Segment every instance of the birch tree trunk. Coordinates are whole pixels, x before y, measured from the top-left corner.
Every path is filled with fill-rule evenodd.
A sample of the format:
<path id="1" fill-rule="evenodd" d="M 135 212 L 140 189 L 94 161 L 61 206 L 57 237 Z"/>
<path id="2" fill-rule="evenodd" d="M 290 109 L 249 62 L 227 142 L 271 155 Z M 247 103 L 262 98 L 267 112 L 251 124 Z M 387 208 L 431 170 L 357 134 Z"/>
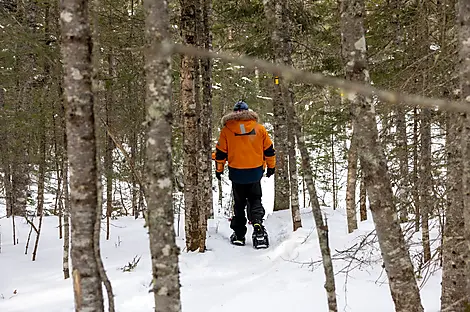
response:
<path id="1" fill-rule="evenodd" d="M 172 151 L 171 145 L 172 139 L 171 78 L 171 56 L 164 51 L 158 49 L 158 43 L 169 44 L 169 21 L 166 0 L 144 0 L 144 6 L 147 11 L 145 33 L 148 48 L 145 55 L 147 88 L 146 93 L 146 102 L 148 109 L 147 118 L 149 126 L 147 144 L 147 164 L 146 169 L 149 174 L 148 221 L 153 274 L 153 291 L 155 299 L 155 312 L 181 312 L 178 259 L 179 251 L 175 241 L 174 219 L 172 199 L 173 182 Z"/>
<path id="2" fill-rule="evenodd" d="M 413 267 L 399 222 L 394 201 L 392 189 L 386 165 L 387 161 L 382 147 L 379 141 L 375 116 L 371 100 L 357 94 L 347 94 L 350 101 L 353 120 L 353 126 L 357 131 L 358 149 L 361 165 L 363 169 L 370 206 L 373 217 L 392 296 L 396 312 L 422 312 L 423 308 L 421 304 L 419 290 L 415 279 Z M 363 27 L 363 18 L 365 11 L 363 0 L 343 0 L 340 7 L 341 21 L 342 45 L 346 76 L 348 80 L 368 83 L 370 80 L 367 66 L 365 33 Z"/>
<path id="3" fill-rule="evenodd" d="M 198 128 L 198 116 L 196 102 L 197 95 L 195 88 L 197 76 L 198 61 L 195 57 L 183 55 L 181 61 L 181 95 L 183 107 L 184 129 L 183 139 L 184 161 L 184 180 L 185 220 L 186 246 L 188 251 L 194 251 L 200 249 L 200 239 L 198 193 L 198 167 L 197 160 L 199 143 Z M 197 46 L 197 15 L 196 10 L 200 0 L 181 0 L 181 30 L 184 44 Z"/>
<path id="4" fill-rule="evenodd" d="M 294 126 L 291 119 L 294 117 L 289 114 L 288 119 L 288 124 L 289 132 L 288 130 L 289 164 L 290 187 L 291 203 L 291 211 L 293 223 L 293 232 L 302 227 L 302 223 L 300 211 L 299 200 L 298 177 L 297 166 L 296 151 L 295 149 L 296 145 L 295 143 Z M 291 105 L 293 105 L 293 101 L 291 99 Z"/>
<path id="5" fill-rule="evenodd" d="M 61 49 L 64 65 L 64 84 L 65 98 L 67 102 L 66 121 L 68 144 L 67 148 L 71 174 L 70 178 L 71 196 L 71 227 L 72 257 L 75 303 L 75 312 L 104 311 L 101 279 L 95 254 L 94 230 L 97 217 L 96 208 L 98 204 L 97 189 L 97 174 L 94 115 L 93 110 L 94 102 L 91 81 L 92 68 L 91 63 L 91 35 L 88 18 L 88 0 L 61 0 Z"/>
<path id="6" fill-rule="evenodd" d="M 348 151 L 348 167 L 347 178 L 346 201 L 346 209 L 347 217 L 348 233 L 352 233 L 353 231 L 357 229 L 356 203 L 356 193 L 357 171 L 358 156 L 357 151 L 357 135 L 355 130 L 353 127 L 353 132 L 351 138 L 350 147 Z"/>

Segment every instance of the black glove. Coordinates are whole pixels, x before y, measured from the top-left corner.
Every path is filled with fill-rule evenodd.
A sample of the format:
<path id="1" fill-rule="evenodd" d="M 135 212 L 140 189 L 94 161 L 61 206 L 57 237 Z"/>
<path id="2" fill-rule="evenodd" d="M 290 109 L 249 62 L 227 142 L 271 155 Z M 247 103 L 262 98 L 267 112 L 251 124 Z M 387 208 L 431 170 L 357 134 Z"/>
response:
<path id="1" fill-rule="evenodd" d="M 222 172 L 216 172 L 216 178 L 219 180 L 221 180 L 221 175 L 224 173 Z"/>
<path id="2" fill-rule="evenodd" d="M 268 178 L 274 174 L 275 172 L 275 168 L 267 168 L 266 178 L 267 176 Z"/>

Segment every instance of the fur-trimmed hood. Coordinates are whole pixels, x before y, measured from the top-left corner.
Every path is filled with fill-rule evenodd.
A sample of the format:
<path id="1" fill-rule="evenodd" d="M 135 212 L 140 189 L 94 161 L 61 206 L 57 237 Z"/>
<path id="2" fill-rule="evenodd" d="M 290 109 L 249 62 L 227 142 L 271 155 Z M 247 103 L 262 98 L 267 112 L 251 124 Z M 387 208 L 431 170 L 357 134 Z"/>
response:
<path id="1" fill-rule="evenodd" d="M 247 110 L 246 111 L 238 112 L 232 112 L 224 116 L 221 120 L 222 126 L 226 126 L 227 122 L 233 120 L 238 121 L 253 120 L 258 123 L 259 118 L 258 114 L 256 112 Z"/>
<path id="2" fill-rule="evenodd" d="M 222 125 L 226 127 L 231 131 L 238 134 L 243 134 L 251 132 L 254 128 L 258 122 L 259 118 L 258 114 L 255 111 L 248 111 L 236 112 L 232 112 L 224 116 L 221 121 Z"/>

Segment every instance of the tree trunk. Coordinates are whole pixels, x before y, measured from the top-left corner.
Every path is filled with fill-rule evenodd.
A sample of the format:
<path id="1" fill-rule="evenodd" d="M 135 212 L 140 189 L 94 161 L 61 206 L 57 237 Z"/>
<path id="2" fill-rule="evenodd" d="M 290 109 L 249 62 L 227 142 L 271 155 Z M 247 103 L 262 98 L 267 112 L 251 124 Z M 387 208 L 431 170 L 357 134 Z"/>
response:
<path id="1" fill-rule="evenodd" d="M 70 205 L 69 190 L 68 167 L 67 160 L 64 159 L 62 173 L 63 171 L 63 186 L 64 194 L 63 192 L 64 197 L 63 202 L 63 227 L 64 227 L 63 231 L 64 235 L 63 244 L 63 269 L 64 279 L 68 279 L 70 276 L 69 264 L 70 244 Z M 64 136 L 64 143 L 66 143 L 66 136 Z M 65 153 L 64 157 L 67 159 Z"/>
<path id="2" fill-rule="evenodd" d="M 113 154 L 114 145 L 113 141 L 110 135 L 108 133 L 106 136 L 106 146 L 105 161 L 106 187 L 106 240 L 109 240 L 110 236 L 110 221 L 113 209 L 113 159 L 112 152 Z M 114 100 L 113 89 L 113 80 L 115 75 L 114 68 L 114 58 L 111 52 L 108 55 L 108 78 L 111 82 L 107 83 L 106 98 L 105 108 L 106 118 L 106 127 L 110 127 L 111 113 L 111 108 L 113 104 Z"/>
<path id="3" fill-rule="evenodd" d="M 45 113 L 43 107 L 44 103 L 40 103 L 41 107 L 41 122 L 39 132 L 40 137 L 39 166 L 38 188 L 37 203 L 37 214 L 39 217 L 39 222 L 36 235 L 36 239 L 32 255 L 32 261 L 35 261 L 37 253 L 41 231 L 44 212 L 44 201 L 45 179 L 46 155 L 46 139 L 45 118 Z"/>
<path id="4" fill-rule="evenodd" d="M 397 110 L 397 118 L 396 123 L 397 139 L 396 143 L 397 149 L 397 155 L 399 163 L 399 173 L 400 171 L 398 194 L 398 208 L 400 221 L 404 222 L 408 221 L 408 209 L 409 203 L 408 194 L 409 196 L 408 187 L 408 178 L 409 174 L 408 169 L 408 151 L 407 142 L 406 119 L 406 115 L 404 109 L 400 106 Z"/>
<path id="5" fill-rule="evenodd" d="M 290 206 L 290 199 L 289 195 L 290 191 L 289 182 L 288 156 L 287 143 L 288 139 L 287 135 L 288 131 L 287 118 L 285 104 L 288 94 L 286 94 L 287 89 L 282 87 L 280 80 L 281 77 L 275 77 L 274 81 L 272 99 L 273 97 L 274 129 L 274 144 L 276 148 L 275 198 L 274 207 L 274 211 L 287 210 Z M 271 30 L 271 39 L 272 51 L 275 63 L 282 64 L 287 62 L 285 50 L 286 39 L 289 37 L 285 34 L 287 22 L 286 0 L 269 0 L 264 2 L 264 8 L 266 17 L 272 27 Z"/>
<path id="6" fill-rule="evenodd" d="M 94 230 L 97 217 L 96 210 L 98 202 L 96 151 L 96 144 L 93 106 L 94 102 L 91 81 L 92 68 L 91 63 L 91 35 L 88 18 L 88 2 L 84 0 L 61 0 L 61 30 L 62 40 L 61 47 L 64 66 L 64 86 L 65 98 L 67 102 L 66 121 L 68 144 L 67 149 L 70 168 L 71 206 L 71 229 L 73 278 L 74 282 L 75 308 L 76 312 L 87 311 L 104 311 L 101 281 L 95 251 Z"/>
<path id="7" fill-rule="evenodd" d="M 462 160 L 463 154 L 462 145 L 467 140 L 463 140 L 462 125 L 463 119 L 459 114 L 449 113 L 449 128 L 446 141 L 448 159 L 447 170 L 447 208 L 445 214 L 445 222 L 442 247 L 443 251 L 443 267 L 442 280 L 441 309 L 443 310 L 452 305 L 452 311 L 464 311 L 466 303 L 461 299 L 466 298 L 466 278 L 465 257 L 469 257 L 464 237 L 464 229 L 465 223 L 462 217 L 462 211 L 464 211 L 464 196 L 462 179 L 465 179 L 462 173 L 463 167 Z"/>
<path id="8" fill-rule="evenodd" d="M 443 240 L 443 263 L 441 309 L 452 309 L 449 311 L 464 312 L 470 310 L 470 274 L 468 270 L 470 266 L 469 254 L 470 240 L 469 230 L 470 226 L 470 189 L 468 184 L 470 180 L 470 150 L 469 146 L 470 124 L 468 114 L 459 114 L 451 113 L 449 117 L 449 131 L 447 135 L 448 175 L 448 203 L 445 215 L 445 230 Z M 470 40 L 470 5 L 468 1 L 458 0 L 457 28 L 459 32 L 459 80 L 462 100 L 469 102 L 470 96 Z"/>
<path id="9" fill-rule="evenodd" d="M 199 95 L 195 90 L 198 68 L 198 59 L 194 57 L 183 55 L 181 59 L 181 96 L 183 105 L 184 125 L 183 143 L 184 159 L 184 179 L 185 217 L 186 246 L 188 251 L 194 251 L 200 249 L 200 226 L 198 198 L 198 183 L 203 181 L 198 181 L 198 166 L 197 159 L 199 146 L 198 131 L 198 114 L 196 106 L 196 100 Z M 196 9 L 199 4 L 199 0 L 183 0 L 181 3 L 181 30 L 184 43 L 188 45 L 197 46 L 197 16 Z"/>
<path id="10" fill-rule="evenodd" d="M 463 183 L 464 221 L 465 225 L 464 230 L 464 236 L 466 240 L 466 247 L 461 248 L 460 258 L 458 262 L 463 266 L 462 259 L 466 262 L 463 271 L 467 275 L 460 278 L 465 278 L 465 283 L 458 281 L 456 286 L 461 287 L 466 287 L 466 291 L 459 289 L 458 293 L 462 293 L 462 297 L 466 306 L 466 311 L 470 310 L 470 231 L 470 144 L 469 140 L 470 134 L 470 115 L 466 114 L 464 121 L 462 146 L 463 172 Z M 460 62 L 460 78 L 461 98 L 470 103 L 470 47 L 470 5 L 469 1 L 459 0 L 458 5 L 459 9 L 458 16 L 460 50 L 459 56 Z M 461 269 L 459 264 L 459 272 Z"/>
<path id="11" fill-rule="evenodd" d="M 200 65 L 202 80 L 202 100 L 200 103 L 198 111 L 199 117 L 199 122 L 198 126 L 199 130 L 200 146 L 198 158 L 199 158 L 198 191 L 199 226 L 200 233 L 199 244 L 199 251 L 203 253 L 206 249 L 206 238 L 207 220 L 213 210 L 212 181 L 212 163 L 211 159 L 212 141 L 212 62 L 211 58 L 205 58 L 200 60 Z M 198 23 L 197 29 L 198 35 L 199 46 L 207 50 L 211 50 L 210 16 L 211 12 L 211 0 L 200 0 L 197 11 Z"/>
<path id="12" fill-rule="evenodd" d="M 329 312 L 337 312 L 337 306 L 334 273 L 333 265 L 331 257 L 331 252 L 329 247 L 328 228 L 327 222 L 323 220 L 322 213 L 319 203 L 315 186 L 313 179 L 313 173 L 310 160 L 310 155 L 305 144 L 305 139 L 302 135 L 302 128 L 295 110 L 293 103 L 288 102 L 287 108 L 292 119 L 293 129 L 301 155 L 304 178 L 306 181 L 312 206 L 312 212 L 316 227 L 322 258 L 322 262 L 326 279 L 324 286 L 327 292 Z"/>
<path id="13" fill-rule="evenodd" d="M 367 212 L 366 201 L 367 197 L 366 192 L 365 180 L 363 170 L 361 167 L 360 187 L 360 221 L 366 221 L 367 219 Z"/>
<path id="14" fill-rule="evenodd" d="M 348 151 L 348 169 L 347 178 L 346 201 L 346 207 L 347 217 L 348 233 L 352 233 L 353 231 L 357 229 L 356 203 L 356 192 L 357 170 L 358 157 L 357 150 L 357 144 L 356 131 L 353 127 L 353 132 L 351 138 L 350 147 Z M 362 220 L 362 213 L 361 215 L 361 222 Z"/>
<path id="15" fill-rule="evenodd" d="M 169 21 L 166 0 L 144 0 L 144 6 L 148 13 L 146 20 L 146 38 L 150 48 L 145 55 L 147 84 L 146 101 L 148 108 L 148 115 L 149 127 L 147 145 L 147 172 L 149 172 L 149 187 L 148 218 L 153 274 L 153 291 L 155 299 L 155 312 L 181 312 L 179 273 L 178 263 L 179 249 L 176 244 L 175 237 L 172 189 L 173 175 L 171 145 L 172 140 L 171 59 L 169 55 L 158 49 L 158 44 L 163 43 L 169 44 Z"/>
<path id="16" fill-rule="evenodd" d="M 286 148 L 287 158 L 288 180 L 290 187 L 290 192 L 286 195 L 290 196 L 290 202 L 293 224 L 293 230 L 295 231 L 302 226 L 299 203 L 298 177 L 297 170 L 296 147 L 295 134 L 294 136 L 295 127 L 292 114 L 289 109 L 285 109 L 286 134 L 287 144 L 283 147 Z M 282 32 L 282 45 L 280 49 L 276 49 L 277 57 L 282 58 L 282 62 L 287 65 L 292 66 L 292 40 L 291 36 L 292 27 L 292 23 L 289 16 L 289 2 L 283 0 L 280 7 L 281 21 L 277 20 L 277 23 L 281 23 L 283 25 L 277 24 L 276 32 Z M 285 81 L 280 77 L 281 91 L 283 99 L 283 104 L 284 108 L 286 102 L 289 105 L 294 105 L 294 93 L 291 82 Z"/>
<path id="17" fill-rule="evenodd" d="M 3 164 L 3 183 L 5 191 L 5 192 L 6 213 L 8 218 L 12 215 L 13 211 L 12 206 L 12 188 L 11 181 L 10 164 L 5 161 Z"/>
<path id="18" fill-rule="evenodd" d="M 131 189 L 132 201 L 132 213 L 136 220 L 138 217 L 138 209 L 137 204 L 138 200 L 137 191 L 138 191 L 137 187 L 137 183 L 136 179 L 135 174 L 131 174 L 131 183 L 132 191 Z M 131 165 L 134 169 L 134 171 L 136 167 L 137 147 L 137 138 L 136 129 L 133 129 L 132 137 L 130 145 L 131 145 Z"/>
<path id="19" fill-rule="evenodd" d="M 418 113 L 417 108 L 414 108 L 413 117 L 414 115 L 413 130 L 413 188 L 413 200 L 415 208 L 415 231 L 418 232 L 421 226 L 420 217 L 421 215 L 420 210 L 421 206 L 419 192 L 419 186 L 418 173 L 419 169 L 418 156 L 418 147 L 419 143 L 418 128 L 418 121 L 419 117 Z"/>
<path id="20" fill-rule="evenodd" d="M 293 224 L 293 232 L 302 227 L 301 214 L 300 215 L 299 199 L 298 178 L 296 152 L 295 148 L 296 146 L 295 142 L 294 127 L 292 121 L 292 116 L 289 115 L 288 120 L 289 121 L 288 125 L 289 129 L 288 134 L 289 161 L 290 190 L 291 200 L 291 209 Z M 294 101 L 291 101 L 292 106 Z"/>
<path id="21" fill-rule="evenodd" d="M 409 191 L 408 154 L 407 137 L 406 114 L 406 109 L 403 105 L 401 102 L 395 110 L 396 116 L 396 146 L 399 169 L 399 174 L 397 186 L 398 200 L 397 202 L 400 221 L 404 222 L 408 221 L 409 207 Z M 403 60 L 405 54 L 397 51 L 403 51 L 405 48 L 404 43 L 403 26 L 402 28 L 403 20 L 402 13 L 404 4 L 404 0 L 392 0 L 387 2 L 390 6 L 391 22 L 393 26 L 391 31 L 395 36 L 395 48 L 397 52 L 395 52 L 394 59 L 396 59 L 395 69 L 400 72 L 403 70 Z"/>
<path id="22" fill-rule="evenodd" d="M 332 194 L 333 206 L 333 210 L 336 210 L 338 205 L 337 200 L 337 190 L 336 163 L 336 159 L 334 148 L 334 135 L 335 134 L 331 133 L 330 138 L 331 158 L 331 162 L 332 182 Z"/>
<path id="23" fill-rule="evenodd" d="M 348 94 L 351 105 L 353 128 L 357 130 L 358 149 L 361 165 L 364 171 L 367 191 L 370 201 L 370 205 L 383 258 L 396 311 L 401 312 L 419 312 L 423 311 L 418 287 L 415 279 L 413 267 L 400 225 L 395 207 L 392 189 L 387 168 L 387 160 L 378 138 L 378 132 L 376 122 L 376 118 L 371 100 L 357 94 Z M 365 33 L 363 27 L 363 18 L 365 11 L 363 0 L 355 0 L 351 1 L 343 0 L 340 8 L 343 57 L 345 65 L 346 78 L 348 80 L 368 83 L 370 79 L 367 66 Z"/>
<path id="24" fill-rule="evenodd" d="M 198 230 L 198 236 L 199 252 L 205 252 L 206 248 L 205 242 L 206 244 L 207 215 L 208 207 L 205 206 L 211 203 L 205 200 L 207 192 L 204 188 L 204 185 L 207 185 L 207 179 L 212 179 L 212 173 L 209 169 L 208 163 L 206 159 L 206 150 L 203 126 L 205 128 L 208 119 L 206 114 L 203 110 L 204 103 L 202 102 L 201 93 L 202 82 L 200 78 L 202 74 L 202 62 L 204 61 L 198 59 L 195 69 L 194 80 L 194 90 L 196 106 L 197 122 L 197 131 L 197 162 L 198 166 L 197 171 L 197 195 L 196 199 L 198 212 L 198 223 L 196 227 Z M 204 28 L 203 23 L 203 9 L 202 0 L 197 0 L 195 3 L 195 13 L 196 45 L 200 48 L 204 46 L 204 36 L 203 32 Z"/>
<path id="25" fill-rule="evenodd" d="M 0 145 L 0 169 L 3 173 L 3 185 L 5 193 L 6 213 L 7 218 L 11 217 L 12 211 L 12 200 L 10 164 L 9 156 L 10 154 L 8 143 L 9 141 L 8 128 L 9 130 L 5 102 L 4 89 L 0 85 L 0 142 L 5 142 Z"/>
<path id="26" fill-rule="evenodd" d="M 421 149 L 420 172 L 421 170 L 420 179 L 420 189 L 422 209 L 421 210 L 422 240 L 424 256 L 423 259 L 425 263 L 431 259 L 431 254 L 429 232 L 429 215 L 432 211 L 432 186 L 431 149 L 431 113 L 428 109 L 424 109 L 421 114 L 421 127 L 420 131 L 421 135 Z"/>
<path id="27" fill-rule="evenodd" d="M 99 185 L 98 190 L 98 202 L 96 210 L 96 217 L 94 227 L 93 238 L 94 244 L 94 253 L 101 282 L 105 285 L 105 289 L 107 294 L 108 302 L 108 312 L 115 312 L 114 296 L 111 283 L 106 273 L 103 262 L 101 256 L 100 244 L 101 234 L 101 218 L 103 214 L 103 204 L 102 202 L 103 198 L 100 193 L 101 193 L 101 183 L 98 182 Z M 97 173 L 98 171 L 98 176 L 101 176 L 101 171 L 98 165 Z M 97 157 L 97 164 L 99 164 L 98 161 L 101 158 Z"/>

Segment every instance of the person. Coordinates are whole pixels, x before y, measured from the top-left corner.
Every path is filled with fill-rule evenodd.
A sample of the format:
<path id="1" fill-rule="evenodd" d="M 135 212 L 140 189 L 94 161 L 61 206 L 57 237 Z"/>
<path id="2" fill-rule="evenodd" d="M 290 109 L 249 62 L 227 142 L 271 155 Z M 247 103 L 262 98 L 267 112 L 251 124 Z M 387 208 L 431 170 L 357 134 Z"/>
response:
<path id="1" fill-rule="evenodd" d="M 216 177 L 220 180 L 224 170 L 225 162 L 228 162 L 229 179 L 231 180 L 234 199 L 234 215 L 231 219 L 230 227 L 233 231 L 230 240 L 232 244 L 241 246 L 245 245 L 246 226 L 245 207 L 246 205 L 248 219 L 253 227 L 252 239 L 254 248 L 267 248 L 269 244 L 268 236 L 263 223 L 265 212 L 262 202 L 261 178 L 263 177 L 265 165 L 267 167 L 266 178 L 272 176 L 275 172 L 276 157 L 274 146 L 266 129 L 262 124 L 258 123 L 259 117 L 257 113 L 249 109 L 248 105 L 243 101 L 238 101 L 231 112 L 222 118 L 222 127 L 216 147 L 215 157 L 216 167 Z"/>

